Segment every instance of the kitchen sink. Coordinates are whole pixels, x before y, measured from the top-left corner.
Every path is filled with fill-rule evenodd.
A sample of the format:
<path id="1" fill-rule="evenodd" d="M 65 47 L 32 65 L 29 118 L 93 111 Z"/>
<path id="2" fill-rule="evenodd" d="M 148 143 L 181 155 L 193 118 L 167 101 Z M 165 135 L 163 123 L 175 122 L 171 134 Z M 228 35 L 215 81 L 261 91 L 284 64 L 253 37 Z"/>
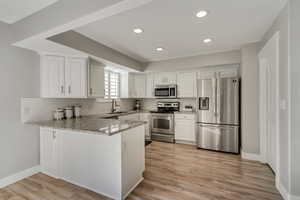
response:
<path id="1" fill-rule="evenodd" d="M 106 114 L 119 114 L 128 113 L 126 112 L 113 112 L 109 113 Z"/>

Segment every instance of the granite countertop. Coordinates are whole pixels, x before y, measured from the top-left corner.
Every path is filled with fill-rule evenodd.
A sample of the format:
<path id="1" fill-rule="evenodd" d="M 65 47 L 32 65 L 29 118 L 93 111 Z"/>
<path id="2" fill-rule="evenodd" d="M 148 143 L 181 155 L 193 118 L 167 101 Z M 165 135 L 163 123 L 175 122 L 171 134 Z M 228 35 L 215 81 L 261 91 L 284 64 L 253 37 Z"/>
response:
<path id="1" fill-rule="evenodd" d="M 65 130 L 69 130 L 87 133 L 94 134 L 108 135 L 109 136 L 122 132 L 126 130 L 140 126 L 146 123 L 147 122 L 139 121 L 108 119 L 104 119 L 100 116 L 87 116 L 82 118 L 62 120 L 54 121 L 56 120 L 43 121 L 29 122 L 28 124 L 36 125 L 42 127 Z"/>
<path id="2" fill-rule="evenodd" d="M 177 111 L 179 112 L 175 112 L 175 114 L 188 114 L 195 115 L 196 113 L 196 111 Z"/>

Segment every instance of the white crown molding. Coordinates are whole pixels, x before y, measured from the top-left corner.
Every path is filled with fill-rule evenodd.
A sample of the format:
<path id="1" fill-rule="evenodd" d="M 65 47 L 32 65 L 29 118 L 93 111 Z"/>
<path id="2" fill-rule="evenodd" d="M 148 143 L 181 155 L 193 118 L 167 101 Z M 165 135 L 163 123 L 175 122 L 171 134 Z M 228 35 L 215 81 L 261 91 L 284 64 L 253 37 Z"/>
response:
<path id="1" fill-rule="evenodd" d="M 2 179 L 0 179 L 0 188 L 3 188 L 7 186 L 15 183 L 23 179 L 31 176 L 35 174 L 40 172 L 40 165 L 33 167 L 17 173 L 9 176 Z"/>

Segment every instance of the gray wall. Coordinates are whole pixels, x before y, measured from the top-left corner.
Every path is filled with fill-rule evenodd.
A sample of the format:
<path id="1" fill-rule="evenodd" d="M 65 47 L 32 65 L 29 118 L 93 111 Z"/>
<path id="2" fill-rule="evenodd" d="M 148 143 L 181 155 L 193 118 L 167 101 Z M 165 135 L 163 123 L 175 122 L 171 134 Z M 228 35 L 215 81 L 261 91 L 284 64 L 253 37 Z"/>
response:
<path id="1" fill-rule="evenodd" d="M 291 193 L 294 195 L 300 196 L 300 122 L 300 88 L 299 90 L 300 82 L 300 11 L 299 13 L 300 7 L 300 0 L 290 0 L 290 63 L 291 97 Z"/>
<path id="2" fill-rule="evenodd" d="M 279 95 L 281 100 L 285 100 L 287 103 L 287 110 L 280 110 L 280 134 L 279 138 L 280 146 L 280 180 L 284 187 L 289 191 L 289 178 L 290 180 L 289 171 L 289 139 L 289 127 L 290 115 L 288 107 L 289 107 L 289 5 L 287 5 L 281 12 L 273 24 L 264 36 L 262 42 L 263 47 L 269 39 L 278 31 L 280 31 L 279 51 L 279 61 L 280 59 L 279 68 Z"/>
<path id="3" fill-rule="evenodd" d="M 259 154 L 260 152 L 259 124 L 258 117 L 259 117 L 259 113 L 258 109 L 259 105 L 258 90 L 258 53 L 260 45 L 259 43 L 252 43 L 254 44 L 249 44 L 242 47 L 241 54 L 241 81 L 242 79 L 241 88 L 241 121 L 242 143 L 242 151 L 246 153 Z"/>
<path id="4" fill-rule="evenodd" d="M 39 164 L 39 140 L 38 129 L 21 124 L 20 117 L 20 107 L 21 97 L 30 97 L 39 95 L 39 60 L 38 55 L 30 51 L 10 46 L 10 43 L 13 39 L 13 33 L 6 24 L 0 22 L 0 53 L 1 57 L 0 62 L 0 89 L 1 93 L 0 104 L 0 125 L 1 129 L 0 136 L 0 161 L 1 165 L 0 170 L 0 179 L 13 174 L 32 167 Z"/>
<path id="5" fill-rule="evenodd" d="M 241 55 L 239 50 L 235 50 L 237 51 L 233 51 L 218 53 L 206 55 L 201 55 L 189 57 L 173 59 L 169 60 L 154 62 L 149 63 L 146 67 L 145 71 L 167 71 L 186 70 L 195 69 L 200 67 L 215 66 L 220 65 L 235 64 L 239 64 L 241 61 Z"/>

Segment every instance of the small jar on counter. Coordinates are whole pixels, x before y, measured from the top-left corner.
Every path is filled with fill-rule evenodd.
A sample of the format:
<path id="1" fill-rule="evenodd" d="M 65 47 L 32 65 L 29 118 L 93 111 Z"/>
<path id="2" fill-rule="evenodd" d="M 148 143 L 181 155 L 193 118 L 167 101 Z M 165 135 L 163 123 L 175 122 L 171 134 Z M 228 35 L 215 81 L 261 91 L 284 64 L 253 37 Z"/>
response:
<path id="1" fill-rule="evenodd" d="M 53 119 L 56 120 L 63 120 L 64 118 L 64 109 L 60 108 L 58 108 L 54 111 L 53 112 Z"/>

